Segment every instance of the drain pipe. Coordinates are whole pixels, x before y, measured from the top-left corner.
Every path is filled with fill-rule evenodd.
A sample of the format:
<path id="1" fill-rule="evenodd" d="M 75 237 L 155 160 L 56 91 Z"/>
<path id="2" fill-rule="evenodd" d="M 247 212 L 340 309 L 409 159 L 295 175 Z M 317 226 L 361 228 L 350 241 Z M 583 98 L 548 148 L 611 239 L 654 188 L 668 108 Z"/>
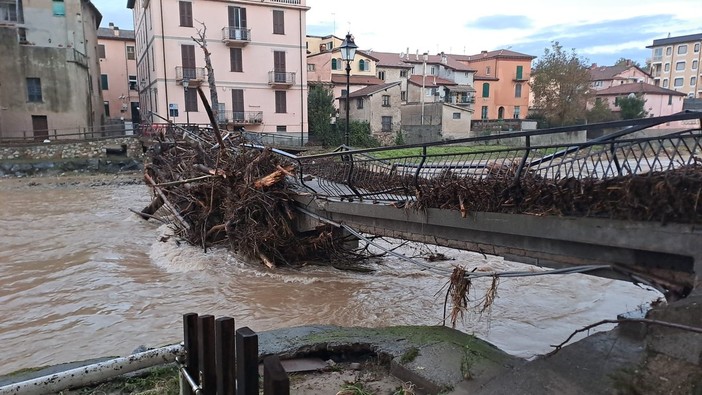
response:
<path id="1" fill-rule="evenodd" d="M 135 354 L 69 370 L 37 378 L 0 387 L 0 395 L 38 395 L 50 393 L 57 393 L 69 388 L 81 387 L 106 381 L 121 375 L 143 369 L 174 362 L 177 356 L 185 355 L 185 350 L 183 344 L 176 344 Z"/>

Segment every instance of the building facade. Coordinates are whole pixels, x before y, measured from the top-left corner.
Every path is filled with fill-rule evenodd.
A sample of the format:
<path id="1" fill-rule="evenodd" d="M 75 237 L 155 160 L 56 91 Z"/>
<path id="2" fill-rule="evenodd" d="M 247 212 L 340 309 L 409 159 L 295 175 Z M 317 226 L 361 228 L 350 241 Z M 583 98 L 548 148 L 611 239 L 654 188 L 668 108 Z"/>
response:
<path id="1" fill-rule="evenodd" d="M 108 28 L 98 28 L 98 56 L 100 63 L 100 84 L 103 96 L 105 119 L 110 120 L 131 122 L 136 125 L 140 122 L 139 109 L 138 80 L 137 75 L 135 42 L 133 30 L 121 30 L 111 22 Z"/>
<path id="2" fill-rule="evenodd" d="M 645 83 L 649 84 L 653 82 L 650 74 L 634 65 L 628 60 L 626 64 L 611 66 L 598 66 L 594 63 L 590 68 L 591 87 L 597 91 L 609 88 L 618 85 L 629 83 Z"/>
<path id="3" fill-rule="evenodd" d="M 690 35 L 673 37 L 653 40 L 652 45 L 646 47 L 652 49 L 651 66 L 651 74 L 654 80 L 654 85 L 684 93 L 689 98 L 702 98 L 702 71 L 701 67 L 702 59 L 702 33 Z"/>
<path id="4" fill-rule="evenodd" d="M 372 133 L 384 143 L 390 143 L 401 128 L 401 116 L 400 81 L 390 83 L 373 85 L 351 92 L 349 96 L 349 115 L 351 120 L 368 122 Z M 345 120 L 345 98 L 341 98 L 341 116 Z"/>
<path id="5" fill-rule="evenodd" d="M 476 93 L 475 107 L 476 111 L 475 118 L 482 119 L 524 119 L 528 115 L 529 99 L 531 90 L 528 82 L 531 74 L 531 62 L 537 57 L 504 49 L 492 51 L 483 51 L 479 54 L 469 56 L 463 55 L 448 55 L 453 59 L 468 66 L 477 71 L 474 78 Z"/>
<path id="6" fill-rule="evenodd" d="M 307 133 L 307 87 L 305 29 L 307 7 L 304 0 L 242 0 L 235 3 L 212 0 L 185 1 L 171 0 L 128 0 L 127 7 L 133 10 L 135 31 L 137 71 L 142 118 L 152 122 L 165 122 L 209 124 L 209 118 L 198 96 L 197 88 L 202 88 L 209 102 L 211 95 L 203 48 L 192 39 L 205 35 L 215 79 L 219 105 L 217 109 L 219 123 L 235 129 L 244 127 L 247 131 L 273 133 Z"/>
<path id="7" fill-rule="evenodd" d="M 644 109 L 649 117 L 653 117 L 664 116 L 674 114 L 682 111 L 685 94 L 680 92 L 641 82 L 637 83 L 632 83 L 615 85 L 608 88 L 596 91 L 596 100 L 606 100 L 611 110 L 617 114 L 620 110 L 617 104 L 618 98 L 625 97 L 632 95 L 644 100 Z M 679 121 L 656 126 L 656 128 L 682 128 L 686 126 L 686 121 Z"/>
<path id="8" fill-rule="evenodd" d="M 67 0 L 63 1 L 39 0 L 2 0 L 0 4 L 0 67 L 0 138 L 31 138 L 42 140 L 59 136 L 79 138 L 84 134 L 98 132 L 104 118 L 102 96 L 99 87 L 99 65 L 97 55 L 97 31 L 102 15 L 89 0 Z"/>

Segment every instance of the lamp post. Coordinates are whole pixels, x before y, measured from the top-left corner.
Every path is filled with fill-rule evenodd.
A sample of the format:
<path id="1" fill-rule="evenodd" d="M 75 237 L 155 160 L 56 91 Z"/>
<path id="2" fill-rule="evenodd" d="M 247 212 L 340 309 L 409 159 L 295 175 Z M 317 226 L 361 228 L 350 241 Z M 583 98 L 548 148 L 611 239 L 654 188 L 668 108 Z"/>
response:
<path id="1" fill-rule="evenodd" d="M 346 118 L 345 141 L 345 145 L 349 147 L 349 113 L 350 75 L 351 68 L 350 63 L 354 60 L 356 49 L 358 48 L 354 41 L 353 36 L 348 32 L 340 47 L 341 57 L 343 61 L 346 61 L 346 95 L 345 102 Z"/>
<path id="2" fill-rule="evenodd" d="M 188 110 L 188 97 L 189 81 L 191 81 L 187 78 L 183 78 L 182 82 L 184 89 L 184 109 L 186 114 L 187 130 L 190 131 L 189 111 Z"/>

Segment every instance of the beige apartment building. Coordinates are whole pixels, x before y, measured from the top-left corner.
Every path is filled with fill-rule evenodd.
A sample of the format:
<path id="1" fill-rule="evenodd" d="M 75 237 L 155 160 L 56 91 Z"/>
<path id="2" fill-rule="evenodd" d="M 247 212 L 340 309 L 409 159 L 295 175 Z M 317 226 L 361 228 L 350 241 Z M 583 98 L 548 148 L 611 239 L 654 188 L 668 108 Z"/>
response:
<path id="1" fill-rule="evenodd" d="M 97 55 L 97 31 L 102 15 L 89 0 L 68 0 L 62 1 L 40 0 L 1 0 L 0 5 L 0 70 L 0 138 L 32 138 L 40 141 L 59 136 L 79 138 L 86 133 L 98 132 L 103 119 L 103 106 L 99 83 L 99 67 Z"/>
<path id="2" fill-rule="evenodd" d="M 102 91 L 104 103 L 104 112 L 107 120 L 137 124 L 140 122 L 139 111 L 139 100 L 134 30 L 121 30 L 111 22 L 109 28 L 98 28 L 98 56 L 100 63 L 100 84 Z"/>
<path id="3" fill-rule="evenodd" d="M 192 38 L 198 38 L 198 31 L 205 31 L 215 77 L 219 104 L 218 113 L 219 122 L 231 129 L 243 128 L 251 132 L 282 133 L 306 136 L 307 130 L 306 19 L 307 7 L 304 0 L 245 0 L 234 2 L 210 0 L 187 1 L 169 0 L 128 0 L 127 7 L 133 10 L 134 16 L 138 84 L 142 119 L 157 123 L 166 120 L 178 123 L 205 124 L 210 122 L 195 88 L 202 87 L 207 99 L 211 97 L 203 50 Z"/>
<path id="4" fill-rule="evenodd" d="M 702 84 L 700 80 L 702 76 L 700 65 L 702 61 L 702 33 L 690 35 L 664 38 L 654 40 L 652 45 L 646 47 L 652 49 L 651 70 L 655 85 L 686 94 L 688 98 L 702 98 Z"/>

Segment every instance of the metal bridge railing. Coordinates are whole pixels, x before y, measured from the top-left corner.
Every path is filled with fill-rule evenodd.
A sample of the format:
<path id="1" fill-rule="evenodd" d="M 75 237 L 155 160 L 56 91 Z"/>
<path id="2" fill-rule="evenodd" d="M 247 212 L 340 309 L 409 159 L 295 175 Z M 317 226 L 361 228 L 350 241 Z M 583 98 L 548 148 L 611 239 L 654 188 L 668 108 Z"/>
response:
<path id="1" fill-rule="evenodd" d="M 662 123 L 680 120 L 699 119 L 702 113 L 685 112 L 671 116 L 531 131 L 409 146 L 358 150 L 347 150 L 326 154 L 298 157 L 288 156 L 299 165 L 298 184 L 319 196 L 346 199 L 364 199 L 382 201 L 393 201 L 411 199 L 426 188 L 441 187 L 447 180 L 459 177 L 488 178 L 497 177 L 510 179 L 515 185 L 529 177 L 532 182 L 555 181 L 570 178 L 578 179 L 589 178 L 600 179 L 636 175 L 643 175 L 673 170 L 682 171 L 702 165 L 702 132 L 699 127 L 656 137 L 633 137 L 636 133 Z M 533 136 L 553 135 L 597 127 L 622 129 L 591 141 L 574 143 L 531 145 Z M 512 137 L 524 137 L 525 145 L 518 147 L 506 147 L 490 145 L 497 140 Z M 473 143 L 487 144 L 487 147 L 465 145 Z"/>

